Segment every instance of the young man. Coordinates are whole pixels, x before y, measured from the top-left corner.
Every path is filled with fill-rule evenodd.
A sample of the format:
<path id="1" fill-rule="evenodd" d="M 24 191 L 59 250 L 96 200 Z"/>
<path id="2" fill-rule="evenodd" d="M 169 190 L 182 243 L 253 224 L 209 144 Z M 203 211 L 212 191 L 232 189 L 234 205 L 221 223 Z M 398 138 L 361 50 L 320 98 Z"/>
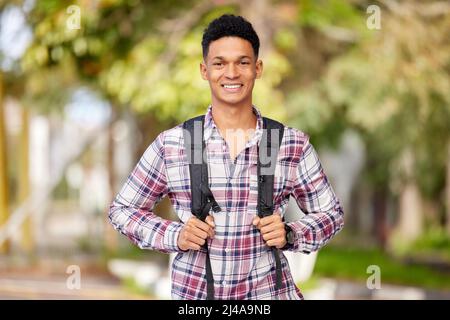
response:
<path id="1" fill-rule="evenodd" d="M 263 121 L 260 112 L 252 103 L 252 92 L 256 78 L 261 78 L 263 63 L 258 59 L 259 39 L 251 24 L 240 16 L 224 15 L 210 23 L 203 36 L 203 60 L 200 65 L 201 76 L 210 83 L 211 103 L 204 118 L 203 135 L 209 178 L 209 188 L 220 210 L 211 210 L 204 222 L 191 214 L 191 200 L 190 171 L 181 124 L 161 133 L 145 152 L 110 208 L 109 217 L 114 227 L 141 248 L 157 250 L 166 253 L 178 253 L 173 262 L 172 281 L 172 298 L 177 299 L 205 299 L 212 294 L 214 299 L 303 299 L 302 295 L 294 282 L 283 250 L 307 253 L 318 250 L 343 227 L 343 211 L 323 171 L 317 155 L 307 135 L 296 129 L 285 127 L 276 162 L 273 189 L 273 214 L 261 218 L 257 215 L 259 182 L 257 169 L 258 155 L 263 129 Z M 156 203 L 167 194 L 181 222 L 169 221 L 156 216 L 152 211 Z M 292 195 L 306 216 L 297 221 L 285 223 L 283 218 L 289 199 Z M 209 260 L 212 279 L 208 275 L 205 265 Z M 279 254 L 276 260 L 274 251 Z"/>

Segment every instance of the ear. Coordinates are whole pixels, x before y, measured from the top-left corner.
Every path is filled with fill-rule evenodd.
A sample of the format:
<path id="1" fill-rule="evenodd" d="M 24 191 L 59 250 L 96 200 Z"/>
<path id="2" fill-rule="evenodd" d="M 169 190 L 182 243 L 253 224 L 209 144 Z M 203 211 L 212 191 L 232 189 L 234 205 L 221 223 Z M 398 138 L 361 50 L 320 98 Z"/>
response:
<path id="1" fill-rule="evenodd" d="M 258 59 L 256 62 L 256 79 L 258 79 L 262 76 L 263 68 L 263 64 L 262 60 Z"/>
<path id="2" fill-rule="evenodd" d="M 203 60 L 200 64 L 200 71 L 201 75 L 204 80 L 208 80 L 207 69 L 207 67 L 205 61 Z"/>

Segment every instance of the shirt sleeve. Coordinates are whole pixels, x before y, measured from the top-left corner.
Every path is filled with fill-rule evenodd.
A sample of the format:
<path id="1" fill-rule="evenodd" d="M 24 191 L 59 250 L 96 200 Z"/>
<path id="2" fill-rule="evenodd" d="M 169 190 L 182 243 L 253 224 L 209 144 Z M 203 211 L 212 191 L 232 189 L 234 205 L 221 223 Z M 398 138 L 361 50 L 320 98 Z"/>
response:
<path id="1" fill-rule="evenodd" d="M 325 174 L 317 154 L 314 148 L 307 138 L 297 169 L 292 194 L 299 207 L 306 214 L 300 220 L 286 223 L 292 228 L 294 235 L 294 241 L 293 245 L 287 247 L 286 250 L 298 252 L 308 253 L 319 250 L 323 246 L 336 234 L 343 228 L 344 224 L 343 216 L 344 212 L 336 195 Z"/>
<path id="2" fill-rule="evenodd" d="M 181 222 L 166 220 L 154 214 L 153 210 L 155 206 L 163 197 L 167 195 L 168 191 L 164 158 L 164 133 L 161 133 L 147 149 L 127 179 L 121 190 L 112 203 L 109 210 L 109 219 L 114 228 L 126 236 L 134 243 L 142 249 L 147 249 L 156 250 L 164 253 L 181 252 L 177 244 L 178 237 L 183 225 Z"/>

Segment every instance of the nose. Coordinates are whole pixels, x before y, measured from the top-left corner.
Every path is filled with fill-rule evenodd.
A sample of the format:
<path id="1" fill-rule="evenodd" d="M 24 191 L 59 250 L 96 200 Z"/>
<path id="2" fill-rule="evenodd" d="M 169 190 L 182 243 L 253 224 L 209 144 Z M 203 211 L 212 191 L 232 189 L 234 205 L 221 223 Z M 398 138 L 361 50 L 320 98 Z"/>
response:
<path id="1" fill-rule="evenodd" d="M 238 77 L 239 76 L 237 67 L 232 63 L 229 63 L 226 68 L 225 72 L 225 76 L 230 79 L 233 79 Z"/>

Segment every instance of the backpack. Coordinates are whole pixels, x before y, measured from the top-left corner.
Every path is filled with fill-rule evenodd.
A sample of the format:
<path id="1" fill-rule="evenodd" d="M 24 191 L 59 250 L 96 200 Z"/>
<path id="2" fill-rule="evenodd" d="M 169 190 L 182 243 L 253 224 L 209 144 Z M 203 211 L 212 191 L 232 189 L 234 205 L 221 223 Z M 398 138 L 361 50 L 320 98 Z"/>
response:
<path id="1" fill-rule="evenodd" d="M 204 119 L 204 115 L 187 120 L 183 124 L 183 130 L 185 149 L 189 165 L 191 192 L 191 213 L 204 222 L 211 209 L 216 213 L 222 210 L 215 200 L 213 194 L 209 188 L 207 163 L 203 160 L 203 153 L 206 147 L 203 137 Z M 262 218 L 272 214 L 274 210 L 273 205 L 274 173 L 278 152 L 283 137 L 284 129 L 284 125 L 274 120 L 264 117 L 263 119 L 263 133 L 258 150 L 257 175 L 258 187 L 258 199 L 257 208 L 258 216 Z M 214 283 L 207 242 L 203 245 L 206 250 L 206 269 L 207 291 L 207 300 L 214 300 Z M 279 290 L 282 284 L 281 263 L 278 249 L 272 246 L 272 250 L 276 264 L 276 289 Z M 272 129 L 278 130 L 278 139 L 272 146 Z M 268 155 L 270 161 L 265 161 Z"/>

